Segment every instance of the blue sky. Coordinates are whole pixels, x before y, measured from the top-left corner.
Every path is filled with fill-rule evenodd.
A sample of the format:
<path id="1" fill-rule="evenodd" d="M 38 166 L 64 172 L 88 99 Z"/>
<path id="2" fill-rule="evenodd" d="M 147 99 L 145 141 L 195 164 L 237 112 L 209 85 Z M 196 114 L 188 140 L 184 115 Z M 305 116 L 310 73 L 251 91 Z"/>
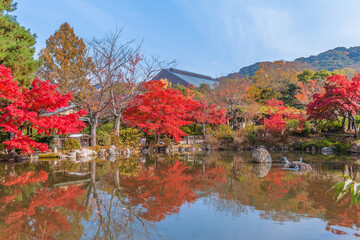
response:
<path id="1" fill-rule="evenodd" d="M 133 39 L 144 40 L 143 47 L 144 53 L 156 55 L 165 60 L 176 60 L 178 68 L 216 77 L 237 71 L 242 67 L 260 61 L 271 61 L 280 59 L 292 60 L 298 57 L 313 55 L 329 49 L 341 46 L 349 47 L 360 45 L 360 29 L 358 25 L 360 21 L 360 1 L 354 0 L 174 0 L 18 0 L 18 8 L 16 13 L 19 23 L 38 35 L 36 47 L 37 51 L 44 47 L 46 39 L 56 31 L 60 25 L 66 21 L 75 29 L 75 33 L 84 39 L 89 40 L 94 37 L 101 38 L 108 32 L 123 27 L 123 37 L 124 41 Z"/>

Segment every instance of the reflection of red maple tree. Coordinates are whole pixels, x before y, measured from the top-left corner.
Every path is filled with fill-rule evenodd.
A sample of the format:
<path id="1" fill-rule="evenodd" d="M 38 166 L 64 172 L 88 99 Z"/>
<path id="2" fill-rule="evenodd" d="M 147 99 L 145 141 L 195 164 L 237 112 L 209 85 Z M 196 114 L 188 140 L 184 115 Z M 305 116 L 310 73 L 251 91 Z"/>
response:
<path id="1" fill-rule="evenodd" d="M 192 177 L 191 185 L 193 189 L 202 190 L 202 191 L 210 187 L 214 187 L 216 183 L 222 183 L 226 182 L 226 174 L 227 172 L 225 168 L 220 166 L 218 166 L 213 168 L 207 169 L 205 173 L 201 175 L 201 169 L 197 169 L 193 170 L 189 173 Z"/>
<path id="2" fill-rule="evenodd" d="M 26 199 L 26 194 L 22 194 L 30 184 L 36 184 L 47 181 L 48 174 L 42 170 L 36 174 L 29 172 L 23 174 L 18 177 L 7 177 L 3 185 L 9 187 L 10 196 L 6 196 L 1 199 L 3 205 L 1 208 L 1 215 L 0 219 L 6 224 L 5 228 L 0 228 L 0 233 L 3 238 L 12 239 L 24 238 L 35 239 L 55 239 L 56 234 L 61 231 L 69 231 L 71 227 L 67 220 L 67 217 L 60 213 L 57 208 L 61 207 L 69 210 L 84 211 L 84 207 L 77 204 L 75 200 L 78 196 L 85 192 L 79 186 L 71 186 L 66 189 L 50 189 L 46 187 L 36 190 L 30 199 Z"/>
<path id="3" fill-rule="evenodd" d="M 274 168 L 264 177 L 264 181 L 268 183 L 267 188 L 267 197 L 273 200 L 283 198 L 289 191 L 291 189 L 297 190 L 303 186 L 304 180 L 302 176 L 298 175 L 291 174 L 291 179 L 287 174 L 287 172 L 281 169 Z"/>
<path id="4" fill-rule="evenodd" d="M 207 175 L 198 176 L 202 174 L 196 174 L 196 177 L 192 176 L 187 166 L 183 165 L 180 161 L 175 161 L 174 165 L 164 167 L 166 168 L 160 170 L 152 169 L 148 169 L 140 172 L 138 176 L 126 177 L 124 176 L 121 182 L 125 192 L 127 195 L 131 204 L 136 205 L 140 205 L 147 211 L 142 214 L 143 218 L 150 221 L 162 221 L 167 215 L 171 215 L 179 212 L 181 206 L 186 203 L 192 203 L 198 198 L 195 194 L 193 190 L 202 185 L 201 179 L 210 186 L 213 182 L 225 178 L 220 176 L 222 172 L 220 174 L 215 171 L 208 171 Z M 194 179 L 198 178 L 195 185 Z"/>

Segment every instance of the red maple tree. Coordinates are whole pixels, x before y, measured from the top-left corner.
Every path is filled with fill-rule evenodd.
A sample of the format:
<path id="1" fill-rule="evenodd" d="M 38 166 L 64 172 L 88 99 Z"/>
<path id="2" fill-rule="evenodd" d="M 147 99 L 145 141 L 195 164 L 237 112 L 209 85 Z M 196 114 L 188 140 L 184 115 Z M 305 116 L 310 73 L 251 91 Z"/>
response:
<path id="1" fill-rule="evenodd" d="M 18 86 L 11 75 L 10 70 L 1 65 L 0 70 L 0 129 L 9 133 L 9 139 L 3 142 L 9 151 L 14 148 L 22 150 L 23 153 L 31 153 L 36 149 L 43 151 L 48 150 L 48 145 L 43 143 L 39 143 L 26 134 L 24 134 L 24 130 L 34 130 L 40 134 L 44 134 L 48 136 L 54 133 L 62 134 L 79 132 L 86 124 L 78 120 L 80 116 L 84 115 L 86 111 L 80 111 L 76 113 L 72 113 L 65 116 L 45 115 L 43 113 L 52 112 L 60 108 L 68 106 L 69 101 L 72 97 L 71 93 L 63 95 L 57 91 L 57 85 L 52 85 L 47 81 L 42 81 L 36 78 L 29 89 Z"/>
<path id="2" fill-rule="evenodd" d="M 356 75 L 350 80 L 347 76 L 339 75 L 336 75 L 327 77 L 324 88 L 326 90 L 322 93 L 315 93 L 313 96 L 313 101 L 306 105 L 307 111 L 308 119 L 316 119 L 337 120 L 339 116 L 349 120 L 349 126 L 353 125 L 356 134 L 358 137 L 358 130 L 356 126 L 355 117 L 360 108 L 360 76 Z"/>
<path id="3" fill-rule="evenodd" d="M 203 129 L 203 134 L 205 137 L 205 125 L 208 124 L 223 124 L 227 121 L 226 116 L 226 109 L 222 109 L 217 106 L 213 104 L 209 104 L 206 102 L 201 100 L 199 101 L 198 101 L 193 111 L 189 112 L 188 117 L 188 119 L 194 122 L 194 123 L 201 124 Z"/>
<path id="4" fill-rule="evenodd" d="M 126 123 L 132 126 L 136 126 L 142 128 L 146 133 L 151 134 L 152 132 L 157 136 L 164 134 L 174 137 L 175 141 L 181 140 L 181 136 L 187 135 L 180 128 L 181 126 L 190 124 L 192 122 L 187 119 L 189 114 L 197 105 L 196 101 L 191 98 L 194 97 L 190 94 L 184 94 L 180 91 L 172 88 L 165 88 L 165 83 L 161 81 L 153 81 L 146 82 L 143 87 L 144 93 L 137 96 L 130 104 L 124 112 L 124 118 Z"/>
<path id="5" fill-rule="evenodd" d="M 283 133 L 286 128 L 291 122 L 291 121 L 295 120 L 295 125 L 291 127 L 296 130 L 300 130 L 303 128 L 303 124 L 305 120 L 302 111 L 292 108 L 285 106 L 284 105 L 282 100 L 271 99 L 266 102 L 267 106 L 266 111 L 270 118 L 264 118 L 263 123 L 265 129 L 272 133 Z"/>

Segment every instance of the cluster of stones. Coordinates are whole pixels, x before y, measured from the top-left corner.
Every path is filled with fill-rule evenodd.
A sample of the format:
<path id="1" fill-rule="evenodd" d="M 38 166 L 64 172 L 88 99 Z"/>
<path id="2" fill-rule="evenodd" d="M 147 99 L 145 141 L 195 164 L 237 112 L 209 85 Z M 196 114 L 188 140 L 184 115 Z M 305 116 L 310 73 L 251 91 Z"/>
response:
<path id="1" fill-rule="evenodd" d="M 324 147 L 320 149 L 319 148 L 319 152 L 323 153 L 325 155 L 334 154 L 335 152 L 335 146 L 331 146 L 327 147 Z M 354 143 L 351 145 L 350 152 L 353 153 L 360 153 L 360 143 Z M 314 154 L 315 152 L 316 154 L 317 150 L 313 145 L 311 148 L 307 148 L 306 151 L 306 152 L 310 153 L 310 152 Z"/>
<path id="2" fill-rule="evenodd" d="M 97 154 L 96 151 L 91 150 L 89 149 L 83 148 L 79 150 L 77 149 L 72 149 L 64 155 L 60 155 L 59 157 L 63 159 L 64 158 L 70 160 L 88 160 L 93 159 L 96 154 Z"/>
<path id="3" fill-rule="evenodd" d="M 114 158 L 117 156 L 124 156 L 128 157 L 134 152 L 128 148 L 122 149 L 115 148 L 117 147 L 113 145 L 111 147 L 105 150 L 106 149 L 101 149 L 97 154 L 98 158 L 103 159 L 107 158 L 112 161 L 116 159 Z"/>
<path id="4" fill-rule="evenodd" d="M 5 156 L 3 160 L 9 162 L 21 162 L 29 160 L 29 157 L 22 155 L 20 155 L 14 152 L 11 153 Z"/>
<path id="5" fill-rule="evenodd" d="M 316 154 L 315 153 L 319 152 L 325 155 L 335 154 L 335 146 L 325 147 L 321 148 L 318 152 L 317 150 L 314 145 L 310 148 L 306 148 L 305 151 L 308 153 Z M 270 150 L 274 150 L 278 152 L 281 151 L 285 151 L 285 152 L 289 150 L 289 147 L 286 145 L 282 146 L 280 145 L 276 145 L 275 147 Z M 293 148 L 290 148 L 290 150 L 293 150 Z"/>
<path id="6" fill-rule="evenodd" d="M 207 151 L 211 150 L 211 146 L 209 145 L 205 145 L 201 148 L 197 147 L 184 147 L 182 146 L 176 147 L 173 145 L 169 146 L 160 146 L 155 148 L 145 147 L 141 150 L 142 155 L 143 154 L 147 154 L 151 152 L 155 153 L 159 152 L 166 153 L 173 153 L 177 152 L 182 153 L 188 152 Z"/>
<path id="7" fill-rule="evenodd" d="M 328 147 L 324 147 L 320 149 L 319 148 L 319 152 L 325 155 L 335 154 L 333 153 L 335 153 L 335 146 L 332 146 Z M 317 148 L 316 150 L 315 146 L 310 147 L 312 148 L 306 148 L 305 152 L 315 154 L 317 152 Z"/>

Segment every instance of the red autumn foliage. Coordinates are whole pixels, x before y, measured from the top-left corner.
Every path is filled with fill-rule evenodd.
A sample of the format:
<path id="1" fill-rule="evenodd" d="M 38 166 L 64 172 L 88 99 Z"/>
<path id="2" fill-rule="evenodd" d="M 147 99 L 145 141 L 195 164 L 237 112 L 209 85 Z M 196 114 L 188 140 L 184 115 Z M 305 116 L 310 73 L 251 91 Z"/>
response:
<path id="1" fill-rule="evenodd" d="M 151 134 L 152 131 L 156 135 L 165 134 L 174 137 L 175 141 L 181 140 L 181 136 L 187 135 L 180 128 L 181 126 L 190 124 L 191 122 L 187 120 L 188 114 L 193 111 L 196 105 L 196 101 L 192 99 L 192 95 L 184 95 L 181 91 L 171 88 L 165 88 L 165 84 L 161 81 L 150 81 L 145 83 L 143 87 L 145 92 L 137 96 L 130 104 L 124 112 L 124 118 L 126 123 L 132 126 L 136 126 L 142 128 L 146 133 Z"/>
<path id="2" fill-rule="evenodd" d="M 226 181 L 227 171 L 224 167 L 220 166 L 216 166 L 216 167 L 208 169 L 206 169 L 204 174 L 201 173 L 201 169 L 199 169 L 191 170 L 188 174 L 192 175 L 191 185 L 193 190 L 199 190 L 203 191 L 209 188 L 214 186 L 218 183 L 225 183 Z"/>
<path id="3" fill-rule="evenodd" d="M 269 118 L 264 118 L 263 122 L 265 129 L 266 129 L 271 133 L 282 133 L 286 128 L 288 123 L 293 120 L 297 120 L 295 130 L 299 130 L 303 129 L 303 125 L 305 120 L 302 112 L 296 109 L 285 106 L 284 107 L 283 101 L 274 99 L 269 99 L 271 100 L 266 101 L 267 107 L 266 111 L 269 116 Z"/>
<path id="4" fill-rule="evenodd" d="M 40 170 L 37 174 L 33 174 L 35 173 L 30 171 L 28 172 L 23 174 L 18 177 L 10 176 L 6 176 L 6 181 L 1 185 L 8 186 L 23 186 L 31 183 L 40 182 L 44 182 L 46 181 L 48 177 L 48 173 L 42 170 Z"/>
<path id="5" fill-rule="evenodd" d="M 81 111 L 63 116 L 44 116 L 43 113 L 52 112 L 59 108 L 68 106 L 69 101 L 72 97 L 71 93 L 63 95 L 57 91 L 57 85 L 51 85 L 49 81 L 42 81 L 38 79 L 34 80 L 30 89 L 18 86 L 11 75 L 10 70 L 1 65 L 0 70 L 0 128 L 4 131 L 14 134 L 14 137 L 2 143 L 10 150 L 14 148 L 21 149 L 23 153 L 31 153 L 36 149 L 43 151 L 47 151 L 48 147 L 45 143 L 38 143 L 28 136 L 23 133 L 24 130 L 31 128 L 40 134 L 44 134 L 48 136 L 54 133 L 62 134 L 78 132 L 86 125 L 77 119 L 82 116 L 87 112 Z"/>
<path id="6" fill-rule="evenodd" d="M 188 168 L 178 161 L 176 161 L 174 165 L 168 168 L 158 171 L 151 169 L 143 171 L 136 177 L 128 177 L 122 180 L 122 186 L 124 187 L 130 202 L 134 205 L 140 205 L 147 210 L 142 215 L 143 218 L 151 221 L 162 221 L 167 216 L 179 212 L 181 206 L 185 203 L 190 203 L 195 201 L 197 197 L 191 189 L 190 186 L 191 176 L 185 175 L 184 170 Z"/>
<path id="7" fill-rule="evenodd" d="M 195 109 L 188 114 L 188 119 L 199 124 L 224 124 L 226 121 L 226 109 L 222 109 L 213 104 L 208 104 L 207 102 L 200 100 L 202 101 L 197 102 Z"/>
<path id="8" fill-rule="evenodd" d="M 67 217 L 58 208 L 79 211 L 85 211 L 85 207 L 78 204 L 75 200 L 78 196 L 83 194 L 84 190 L 77 186 L 71 186 L 65 189 L 50 189 L 46 187 L 38 189 L 28 200 L 24 194 L 21 198 L 17 197 L 31 184 L 47 181 L 48 174 L 42 170 L 36 174 L 29 172 L 23 174 L 18 177 L 7 177 L 5 182 L 2 185 L 9 187 L 12 194 L 1 199 L 6 205 L 1 207 L 1 215 L 0 219 L 6 224 L 6 227 L 0 229 L 1 236 L 5 239 L 20 239 L 24 238 L 35 239 L 56 239 L 56 235 L 62 231 L 69 231 L 71 226 L 68 222 Z"/>
<path id="9" fill-rule="evenodd" d="M 176 161 L 172 166 L 165 166 L 158 170 L 156 168 L 148 169 L 141 171 L 138 176 L 125 177 L 121 180 L 121 184 L 131 204 L 135 206 L 140 205 L 147 211 L 140 215 L 145 219 L 151 221 L 162 221 L 167 215 L 171 215 L 179 212 L 181 206 L 186 203 L 194 203 L 198 198 L 193 191 L 196 189 L 205 189 L 203 188 L 211 186 L 216 182 L 225 182 L 226 170 L 223 168 L 218 168 L 210 169 L 207 173 L 203 175 L 196 171 L 190 171 L 188 167 L 184 165 L 180 161 Z"/>
<path id="10" fill-rule="evenodd" d="M 315 93 L 313 96 L 313 101 L 306 105 L 307 109 L 308 119 L 316 119 L 337 120 L 337 117 L 340 116 L 347 118 L 352 118 L 360 108 L 360 76 L 355 75 L 350 81 L 347 76 L 337 75 L 327 77 L 325 84 L 325 91 L 322 93 Z"/>
<path id="11" fill-rule="evenodd" d="M 303 176 L 299 175 L 292 175 L 292 178 L 289 178 L 288 173 L 282 169 L 277 168 L 274 168 L 264 177 L 264 181 L 268 183 L 267 188 L 267 197 L 272 200 L 281 199 L 285 197 L 285 196 L 290 190 L 295 191 L 302 188 L 304 184 L 304 180 Z"/>

